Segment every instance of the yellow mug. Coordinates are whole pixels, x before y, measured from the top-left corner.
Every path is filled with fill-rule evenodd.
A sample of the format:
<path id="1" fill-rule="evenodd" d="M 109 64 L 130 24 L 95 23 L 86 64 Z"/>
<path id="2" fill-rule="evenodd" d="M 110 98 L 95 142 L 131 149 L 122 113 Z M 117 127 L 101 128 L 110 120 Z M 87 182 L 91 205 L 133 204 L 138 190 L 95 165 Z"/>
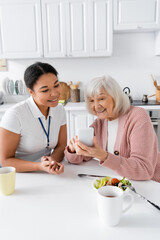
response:
<path id="1" fill-rule="evenodd" d="M 0 169 L 0 194 L 5 195 L 9 195 L 13 193 L 14 193 L 15 189 L 15 177 L 16 169 L 13 167 L 3 167 L 1 168 Z"/>

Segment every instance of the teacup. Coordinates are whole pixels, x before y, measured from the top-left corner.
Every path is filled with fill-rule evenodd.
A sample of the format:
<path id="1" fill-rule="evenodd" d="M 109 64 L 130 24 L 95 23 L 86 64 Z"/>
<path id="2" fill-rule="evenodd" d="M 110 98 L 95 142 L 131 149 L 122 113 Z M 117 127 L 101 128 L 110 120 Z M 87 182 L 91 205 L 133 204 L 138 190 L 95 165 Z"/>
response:
<path id="1" fill-rule="evenodd" d="M 15 175 L 16 171 L 14 167 L 3 167 L 1 168 L 0 169 L 0 194 L 5 195 L 9 195 L 13 193 L 14 193 L 15 189 Z"/>
<path id="2" fill-rule="evenodd" d="M 107 185 L 109 186 L 105 186 L 98 189 L 97 194 L 97 199 L 98 211 L 101 222 L 107 226 L 113 226 L 117 225 L 120 221 L 120 220 L 122 213 L 126 212 L 132 205 L 134 200 L 133 196 L 129 193 L 123 193 L 125 192 L 121 189 L 115 186 L 111 186 Z M 124 199 L 125 197 L 128 201 L 126 206 L 124 206 Z"/>

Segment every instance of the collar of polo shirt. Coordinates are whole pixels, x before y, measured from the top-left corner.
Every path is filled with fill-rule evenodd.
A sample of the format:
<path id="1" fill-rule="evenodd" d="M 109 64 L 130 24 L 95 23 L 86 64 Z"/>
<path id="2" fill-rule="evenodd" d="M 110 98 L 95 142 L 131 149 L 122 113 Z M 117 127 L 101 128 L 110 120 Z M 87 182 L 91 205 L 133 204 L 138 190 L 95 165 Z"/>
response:
<path id="1" fill-rule="evenodd" d="M 45 117 L 41 112 L 34 101 L 31 95 L 27 100 L 27 103 L 30 109 L 30 110 L 35 118 L 38 118 Z M 52 118 L 53 114 L 53 113 L 56 108 L 55 106 L 55 108 L 51 108 L 50 107 L 48 116 L 51 116 Z"/>

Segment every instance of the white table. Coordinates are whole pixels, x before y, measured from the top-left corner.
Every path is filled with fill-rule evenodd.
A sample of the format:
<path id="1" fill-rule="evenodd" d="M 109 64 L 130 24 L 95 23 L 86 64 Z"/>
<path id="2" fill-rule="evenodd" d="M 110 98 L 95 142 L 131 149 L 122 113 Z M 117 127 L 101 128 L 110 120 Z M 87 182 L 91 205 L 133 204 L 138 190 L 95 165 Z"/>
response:
<path id="1" fill-rule="evenodd" d="M 160 235 L 160 211 L 153 207 L 148 203 L 135 196 L 135 202 L 131 209 L 126 213 L 122 217 L 119 225 L 111 228 L 100 225 L 97 212 L 96 199 L 96 191 L 92 187 L 93 178 L 81 178 L 77 177 L 77 173 L 89 173 L 116 176 L 115 172 L 103 167 L 100 167 L 98 161 L 92 161 L 78 165 L 73 165 L 63 161 L 65 168 L 65 172 L 61 175 L 52 175 L 45 173 L 16 173 L 16 190 L 14 194 L 9 196 L 0 196 L 0 239 L 3 240 L 63 240 L 98 240 L 114 240 L 118 239 L 127 240 L 143 239 L 147 240 L 152 239 L 159 239 Z M 160 183 L 152 181 L 131 181 L 137 191 L 156 203 L 160 206 Z"/>

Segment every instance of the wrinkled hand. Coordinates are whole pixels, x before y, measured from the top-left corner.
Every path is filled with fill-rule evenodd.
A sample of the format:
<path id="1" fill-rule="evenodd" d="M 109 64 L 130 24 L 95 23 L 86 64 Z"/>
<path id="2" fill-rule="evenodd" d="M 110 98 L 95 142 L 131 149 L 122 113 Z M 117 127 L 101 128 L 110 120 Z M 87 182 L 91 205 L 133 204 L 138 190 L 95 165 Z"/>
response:
<path id="1" fill-rule="evenodd" d="M 75 139 L 75 143 L 74 144 L 76 152 L 79 155 L 88 156 L 90 157 L 100 159 L 98 160 L 103 161 L 107 159 L 108 153 L 101 148 L 98 144 L 95 136 L 94 135 L 93 142 L 93 147 L 89 147 L 80 142 L 78 139 Z"/>
<path id="2" fill-rule="evenodd" d="M 75 145 L 76 141 L 77 140 L 78 140 L 77 136 L 73 137 L 69 142 L 68 147 L 69 152 L 74 153 L 76 152 L 76 143 Z"/>
<path id="3" fill-rule="evenodd" d="M 59 163 L 54 160 L 49 156 L 43 156 L 41 159 L 41 170 L 42 170 L 49 173 L 54 174 L 60 174 L 64 172 L 64 168 L 63 164 Z"/>

